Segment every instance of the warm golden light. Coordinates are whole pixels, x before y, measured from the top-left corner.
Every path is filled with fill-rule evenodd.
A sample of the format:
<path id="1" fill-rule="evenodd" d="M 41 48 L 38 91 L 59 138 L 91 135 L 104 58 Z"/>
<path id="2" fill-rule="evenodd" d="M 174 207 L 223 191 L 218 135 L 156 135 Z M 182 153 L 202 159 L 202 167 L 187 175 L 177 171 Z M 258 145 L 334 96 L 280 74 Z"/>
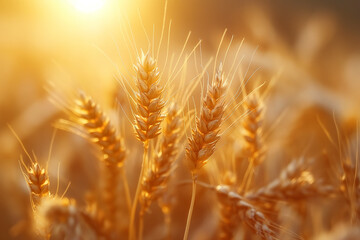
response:
<path id="1" fill-rule="evenodd" d="M 85 13 L 89 13 L 94 12 L 101 9 L 103 7 L 105 0 L 70 0 L 71 2 L 77 10 L 78 10 Z"/>

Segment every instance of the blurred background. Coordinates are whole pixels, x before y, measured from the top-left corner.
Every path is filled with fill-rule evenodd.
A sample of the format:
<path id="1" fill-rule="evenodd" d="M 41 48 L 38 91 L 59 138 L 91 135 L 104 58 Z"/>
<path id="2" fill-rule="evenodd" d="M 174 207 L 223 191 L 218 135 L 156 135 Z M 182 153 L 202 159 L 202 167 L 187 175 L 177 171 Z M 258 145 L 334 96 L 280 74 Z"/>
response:
<path id="1" fill-rule="evenodd" d="M 19 144 L 9 130 L 7 124 L 11 125 L 29 150 L 35 152 L 41 162 L 45 163 L 48 155 L 53 123 L 61 115 L 58 109 L 49 101 L 46 86 L 53 82 L 66 88 L 83 89 L 107 106 L 111 107 L 120 87 L 115 76 L 133 65 L 135 54 L 130 43 L 136 43 L 138 49 L 148 49 L 145 31 L 158 42 L 163 24 L 165 1 L 131 0 L 0 0 L 0 198 L 0 239 L 29 239 L 24 220 L 31 214 L 27 188 L 19 167 L 19 157 L 22 152 Z M 286 108 L 293 119 L 302 119 L 302 125 L 316 122 L 315 115 L 323 114 L 331 123 L 334 111 L 350 130 L 354 128 L 353 120 L 358 118 L 360 111 L 360 2 L 335 0 L 299 1 L 278 0 L 274 1 L 228 0 L 224 1 L 208 0 L 169 0 L 167 4 L 167 25 L 172 19 L 170 50 L 179 52 L 184 44 L 187 35 L 191 30 L 190 45 L 202 40 L 201 51 L 205 59 L 214 56 L 223 32 L 228 29 L 224 41 L 228 43 L 234 37 L 230 52 L 234 52 L 239 43 L 245 39 L 240 53 L 244 55 L 244 69 L 249 66 L 251 74 L 256 71 L 256 76 L 266 79 L 278 74 L 276 86 L 269 105 L 272 111 L 266 115 L 273 120 Z M 56 166 L 50 170 L 50 176 L 57 176 L 57 166 L 61 159 L 68 158 L 74 159 L 79 158 L 62 140 L 68 136 L 59 132 L 50 165 Z M 64 191 L 67 181 L 73 182 L 72 189 L 77 189 L 83 180 L 63 173 L 60 191 Z M 82 146 L 83 142 L 75 141 L 76 146 Z M 69 195 L 81 194 L 70 191 Z M 67 167 L 61 167 L 62 171 L 66 172 Z M 71 168 L 82 168 L 71 164 Z"/>

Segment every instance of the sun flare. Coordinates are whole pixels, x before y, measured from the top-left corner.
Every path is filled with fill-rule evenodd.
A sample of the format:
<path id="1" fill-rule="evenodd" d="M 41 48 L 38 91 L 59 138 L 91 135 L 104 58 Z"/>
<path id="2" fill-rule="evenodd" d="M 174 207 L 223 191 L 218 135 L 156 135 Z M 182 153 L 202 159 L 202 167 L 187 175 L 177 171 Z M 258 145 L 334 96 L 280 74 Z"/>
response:
<path id="1" fill-rule="evenodd" d="M 88 13 L 94 12 L 100 10 L 103 6 L 105 2 L 105 0 L 70 0 L 71 2 L 77 10 L 81 12 Z"/>

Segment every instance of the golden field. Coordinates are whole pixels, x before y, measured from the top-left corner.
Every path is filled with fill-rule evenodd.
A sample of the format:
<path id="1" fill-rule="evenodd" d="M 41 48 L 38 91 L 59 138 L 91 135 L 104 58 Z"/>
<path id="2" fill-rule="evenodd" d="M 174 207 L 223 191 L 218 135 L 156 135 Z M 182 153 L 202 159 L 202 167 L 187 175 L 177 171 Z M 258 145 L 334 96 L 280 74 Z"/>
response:
<path id="1" fill-rule="evenodd" d="M 234 1 L 196 1 L 56 0 L 10 1 L 0 0 L 0 158 L 1 198 L 0 239 L 266 239 L 357 239 L 360 234 L 359 124 L 360 106 L 360 30 L 359 4 L 354 1 Z"/>

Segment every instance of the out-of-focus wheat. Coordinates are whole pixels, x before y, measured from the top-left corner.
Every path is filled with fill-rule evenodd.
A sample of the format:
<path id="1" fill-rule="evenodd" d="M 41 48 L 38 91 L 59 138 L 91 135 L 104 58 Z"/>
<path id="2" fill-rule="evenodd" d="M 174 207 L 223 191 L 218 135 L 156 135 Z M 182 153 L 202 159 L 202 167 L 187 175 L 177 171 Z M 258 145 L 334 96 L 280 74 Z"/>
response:
<path id="1" fill-rule="evenodd" d="M 151 204 L 151 202 L 161 197 L 164 192 L 167 188 L 170 175 L 174 169 L 174 161 L 176 160 L 176 156 L 178 152 L 178 143 L 180 139 L 181 133 L 180 128 L 182 124 L 182 120 L 181 113 L 176 103 L 171 103 L 168 109 L 167 114 L 165 120 L 165 126 L 161 140 L 160 151 L 154 156 L 154 160 L 151 164 L 148 172 L 142 181 L 142 190 L 140 200 L 142 204 L 142 208 L 141 213 L 142 215 L 148 209 Z"/>
<path id="2" fill-rule="evenodd" d="M 242 121 L 243 131 L 244 145 L 243 149 L 244 157 L 248 158 L 254 167 L 258 165 L 263 161 L 265 151 L 264 149 L 262 137 L 263 112 L 264 107 L 261 99 L 258 95 L 257 90 L 251 94 L 247 96 L 245 102 L 244 107 L 245 105 L 245 111 L 247 114 L 244 118 L 243 123 Z"/>
<path id="3" fill-rule="evenodd" d="M 117 223 L 117 219 L 118 203 L 120 199 L 117 186 L 119 185 L 121 169 L 125 160 L 126 152 L 123 140 L 111 123 L 108 117 L 104 114 L 99 105 L 95 103 L 93 99 L 89 96 L 86 96 L 83 92 L 79 94 L 79 98 L 75 100 L 75 104 L 68 107 L 70 115 L 69 117 L 74 124 L 75 129 L 78 129 L 88 137 L 90 141 L 99 146 L 103 154 L 103 158 L 102 159 L 105 165 L 104 181 L 105 183 L 103 197 L 107 223 L 108 227 L 110 231 L 114 229 Z M 129 193 L 126 193 L 126 198 L 128 198 Z M 128 188 L 125 185 L 125 190 Z"/>
<path id="4" fill-rule="evenodd" d="M 60 240 L 60 239 L 85 240 L 85 239 L 92 240 L 99 239 L 94 230 L 88 225 L 83 216 L 77 207 L 74 200 L 69 199 L 65 198 L 60 199 L 60 198 L 55 197 L 53 198 L 47 198 L 42 201 L 37 210 L 35 220 L 35 227 L 40 235 L 47 239 L 51 239 Z"/>
<path id="5" fill-rule="evenodd" d="M 237 211 L 232 214 L 239 216 L 241 221 L 243 221 L 249 227 L 259 236 L 263 239 L 270 240 L 277 239 L 277 234 L 273 228 L 273 223 L 258 209 L 254 205 L 250 204 L 247 200 L 235 192 L 229 190 L 229 187 L 223 185 L 219 185 L 215 188 L 220 202 L 231 206 Z"/>

